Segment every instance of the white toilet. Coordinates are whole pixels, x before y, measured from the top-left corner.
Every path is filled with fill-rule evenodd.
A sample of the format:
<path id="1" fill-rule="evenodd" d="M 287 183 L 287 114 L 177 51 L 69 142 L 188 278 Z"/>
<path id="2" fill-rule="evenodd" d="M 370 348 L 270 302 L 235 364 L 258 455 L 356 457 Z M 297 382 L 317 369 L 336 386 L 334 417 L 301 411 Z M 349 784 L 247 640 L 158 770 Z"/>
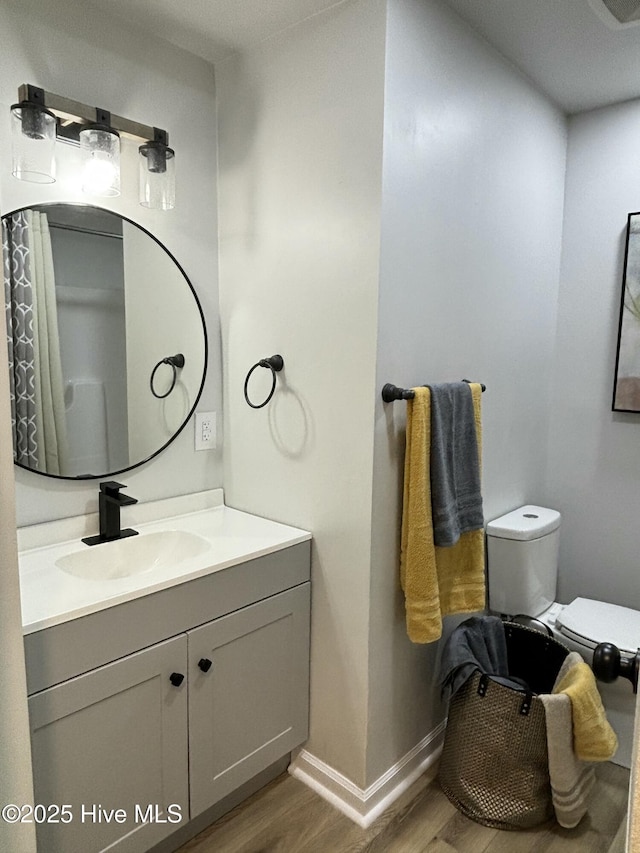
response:
<path id="1" fill-rule="evenodd" d="M 640 646 L 640 611 L 579 597 L 567 606 L 555 602 L 561 515 L 558 511 L 528 504 L 490 522 L 486 526 L 488 558 L 489 607 L 492 612 L 503 616 L 528 615 L 547 625 L 559 641 L 572 650 L 578 651 L 590 665 L 595 647 L 602 642 L 614 643 L 623 655 L 634 655 Z M 629 769 L 631 761 L 635 700 L 631 682 L 624 677 L 610 683 L 597 682 L 608 718 L 618 737 L 619 747 L 612 761 Z"/>

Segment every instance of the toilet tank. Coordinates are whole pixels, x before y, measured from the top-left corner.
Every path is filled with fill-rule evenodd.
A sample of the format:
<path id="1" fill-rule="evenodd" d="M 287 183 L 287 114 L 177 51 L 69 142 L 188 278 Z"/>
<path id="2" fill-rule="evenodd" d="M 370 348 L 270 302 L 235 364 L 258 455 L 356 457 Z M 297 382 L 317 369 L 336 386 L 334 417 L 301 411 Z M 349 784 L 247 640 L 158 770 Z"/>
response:
<path id="1" fill-rule="evenodd" d="M 486 527 L 489 600 L 490 611 L 507 615 L 524 614 L 537 617 L 553 603 L 556 593 L 559 542 L 560 514 L 556 510 L 530 505 L 519 508 L 488 523 Z"/>

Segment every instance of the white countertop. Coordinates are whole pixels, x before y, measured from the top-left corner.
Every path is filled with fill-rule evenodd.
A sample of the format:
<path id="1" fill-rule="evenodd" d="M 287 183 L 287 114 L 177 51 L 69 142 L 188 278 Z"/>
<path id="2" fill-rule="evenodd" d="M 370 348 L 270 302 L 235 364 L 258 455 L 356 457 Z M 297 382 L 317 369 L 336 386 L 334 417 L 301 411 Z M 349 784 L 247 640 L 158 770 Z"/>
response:
<path id="1" fill-rule="evenodd" d="M 58 568 L 55 563 L 63 556 L 88 549 L 80 537 L 96 531 L 84 520 L 66 520 L 19 531 L 19 541 L 22 546 L 38 543 L 38 547 L 26 547 L 19 552 L 23 630 L 27 634 L 101 610 L 288 547 L 312 539 L 309 532 L 235 510 L 218 503 L 208 507 L 140 523 L 135 520 L 135 513 L 126 516 L 123 509 L 122 527 L 133 526 L 141 535 L 172 530 L 179 530 L 201 537 L 208 545 L 201 554 L 179 560 L 177 565 L 157 568 L 129 576 L 105 580 L 76 577 Z M 156 503 L 165 510 L 180 507 L 180 498 Z M 60 530 L 79 532 L 79 536 L 59 542 Z M 138 517 L 153 515 L 152 505 L 141 505 Z M 190 505 L 195 505 L 191 496 L 186 496 L 181 506 Z M 110 547 L 108 543 L 90 546 L 97 549 Z M 50 538 L 53 544 L 40 545 L 43 538 Z"/>

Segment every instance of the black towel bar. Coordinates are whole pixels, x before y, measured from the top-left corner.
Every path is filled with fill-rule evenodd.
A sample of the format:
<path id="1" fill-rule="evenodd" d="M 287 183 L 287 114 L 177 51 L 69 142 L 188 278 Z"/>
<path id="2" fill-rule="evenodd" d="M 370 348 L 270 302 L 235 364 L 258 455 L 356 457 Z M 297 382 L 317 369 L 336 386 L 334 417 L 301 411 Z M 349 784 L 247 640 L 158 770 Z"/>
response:
<path id="1" fill-rule="evenodd" d="M 385 403 L 393 402 L 397 400 L 404 400 L 413 399 L 415 395 L 414 390 L 401 388 L 391 383 L 386 383 L 382 389 L 382 398 Z M 481 383 L 481 388 L 483 392 L 486 390 L 486 386 Z M 470 382 L 470 380 L 463 379 L 464 382 Z"/>

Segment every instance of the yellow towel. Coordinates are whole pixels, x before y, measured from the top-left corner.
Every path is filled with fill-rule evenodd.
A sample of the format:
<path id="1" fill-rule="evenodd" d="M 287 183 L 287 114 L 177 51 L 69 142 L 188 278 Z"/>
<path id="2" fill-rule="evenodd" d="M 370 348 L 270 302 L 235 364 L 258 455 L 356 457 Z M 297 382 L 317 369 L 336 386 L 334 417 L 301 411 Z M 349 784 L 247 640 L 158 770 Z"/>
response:
<path id="1" fill-rule="evenodd" d="M 618 746 L 617 738 L 607 719 L 592 669 L 584 661 L 580 661 L 570 668 L 554 687 L 554 693 L 566 693 L 571 700 L 572 711 L 574 752 L 578 758 L 584 761 L 607 761 L 614 755 Z"/>
<path id="2" fill-rule="evenodd" d="M 413 642 L 426 643 L 436 641 L 442 635 L 442 617 L 447 614 L 473 612 L 485 609 L 484 534 L 482 529 L 463 534 L 455 545 L 450 547 L 434 546 L 431 509 L 430 464 L 430 389 L 421 387 L 413 389 L 416 397 L 407 403 L 407 419 L 401 547 L 401 583 L 405 596 L 406 619 L 408 635 Z M 479 455 L 481 461 L 481 385 L 472 382 L 471 387 Z"/>

